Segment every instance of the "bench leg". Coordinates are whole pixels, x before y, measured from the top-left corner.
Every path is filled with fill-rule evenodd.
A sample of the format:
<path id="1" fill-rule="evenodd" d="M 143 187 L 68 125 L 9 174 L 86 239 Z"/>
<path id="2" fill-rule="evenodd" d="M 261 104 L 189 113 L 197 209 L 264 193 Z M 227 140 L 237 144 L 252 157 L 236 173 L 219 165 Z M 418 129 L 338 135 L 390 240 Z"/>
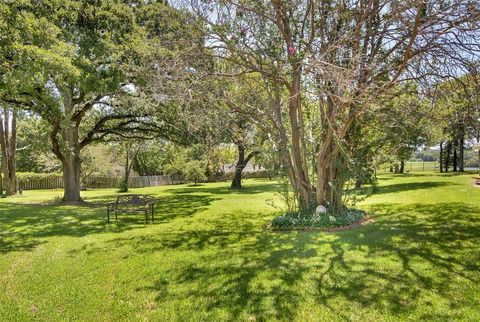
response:
<path id="1" fill-rule="evenodd" d="M 149 209 L 145 210 L 145 223 L 148 224 L 148 210 Z"/>
<path id="2" fill-rule="evenodd" d="M 115 211 L 115 220 L 116 222 L 118 218 L 117 217 L 117 211 Z"/>
<path id="3" fill-rule="evenodd" d="M 153 224 L 154 220 L 154 207 L 152 204 L 151 208 L 152 222 Z"/>
<path id="4" fill-rule="evenodd" d="M 110 223 L 110 211 L 108 207 L 107 210 L 107 223 Z"/>

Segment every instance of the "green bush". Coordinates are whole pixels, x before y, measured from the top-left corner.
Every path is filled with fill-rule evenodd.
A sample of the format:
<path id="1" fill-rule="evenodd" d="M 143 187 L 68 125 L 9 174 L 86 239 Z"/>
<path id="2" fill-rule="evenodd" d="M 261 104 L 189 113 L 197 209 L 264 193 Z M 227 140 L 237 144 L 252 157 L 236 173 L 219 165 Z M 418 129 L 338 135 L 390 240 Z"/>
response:
<path id="1" fill-rule="evenodd" d="M 121 177 L 118 184 L 118 192 L 128 192 L 128 181 L 125 177 Z"/>
<path id="2" fill-rule="evenodd" d="M 55 179 L 59 178 L 62 179 L 63 177 L 62 173 L 55 172 L 53 173 L 43 173 L 23 172 L 18 172 L 16 173 L 18 181 L 27 182 L 34 182 L 42 180 Z"/>
<path id="3" fill-rule="evenodd" d="M 278 230 L 286 230 L 302 228 L 332 228 L 350 225 L 360 220 L 365 216 L 365 212 L 358 209 L 351 208 L 346 210 L 344 215 L 340 217 L 336 217 L 328 213 L 318 214 L 314 211 L 302 212 L 303 211 L 290 212 L 275 218 L 272 222 L 272 228 Z"/>
<path id="4" fill-rule="evenodd" d="M 184 175 L 188 182 L 194 182 L 195 186 L 199 182 L 208 180 L 207 179 L 204 169 L 201 162 L 197 161 L 192 161 L 185 164 Z"/>

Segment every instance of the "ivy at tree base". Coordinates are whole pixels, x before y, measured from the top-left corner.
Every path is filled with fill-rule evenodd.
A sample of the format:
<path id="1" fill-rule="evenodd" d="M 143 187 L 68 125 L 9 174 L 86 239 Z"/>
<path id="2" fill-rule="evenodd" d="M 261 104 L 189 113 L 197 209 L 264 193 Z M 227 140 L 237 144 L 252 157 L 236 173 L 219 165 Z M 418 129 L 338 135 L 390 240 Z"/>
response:
<path id="1" fill-rule="evenodd" d="M 313 228 L 334 228 L 352 225 L 352 224 L 356 223 L 364 218 L 366 214 L 363 210 L 352 208 L 348 208 L 341 217 L 336 217 L 328 213 L 318 214 L 314 212 L 305 213 L 300 211 L 294 212 L 290 212 L 274 218 L 271 224 L 271 228 L 275 230 L 293 230 Z"/>

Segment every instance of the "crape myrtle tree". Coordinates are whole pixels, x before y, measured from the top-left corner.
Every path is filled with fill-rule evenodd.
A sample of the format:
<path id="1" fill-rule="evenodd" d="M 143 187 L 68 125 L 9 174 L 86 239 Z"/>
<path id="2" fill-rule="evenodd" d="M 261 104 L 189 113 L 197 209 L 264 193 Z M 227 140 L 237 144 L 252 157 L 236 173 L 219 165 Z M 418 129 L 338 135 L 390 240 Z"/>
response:
<path id="1" fill-rule="evenodd" d="M 161 59 L 168 61 L 175 56 L 175 47 L 171 44 L 175 36 L 181 38 L 183 34 L 188 35 L 188 25 L 176 21 L 184 16 L 162 2 L 116 1 L 89 1 L 53 0 L 49 1 L 24 1 L 14 5 L 21 15 L 27 15 L 33 19 L 50 23 L 48 33 L 51 37 L 50 45 L 38 50 L 24 51 L 22 58 L 39 66 L 33 76 L 7 97 L 9 102 L 26 105 L 50 124 L 50 138 L 53 152 L 62 164 L 65 185 L 63 201 L 80 201 L 81 150 L 90 144 L 113 135 L 131 138 L 142 138 L 146 132 L 162 131 L 162 124 L 152 123 L 148 116 L 153 104 L 166 103 L 159 100 L 151 100 L 144 89 L 148 71 L 158 72 L 161 67 L 150 63 Z M 27 38 L 24 43 L 18 44 L 21 48 L 31 46 Z M 148 66 L 149 68 L 139 69 L 135 66 Z"/>
<path id="2" fill-rule="evenodd" d="M 278 146 L 292 186 L 301 207 L 310 207 L 316 204 L 329 206 L 334 214 L 343 214 L 342 191 L 351 158 L 347 151 L 357 138 L 348 134 L 362 114 L 378 108 L 377 99 L 398 82 L 406 79 L 419 78 L 429 73 L 431 65 L 422 63 L 447 57 L 450 61 L 476 55 L 479 46 L 470 46 L 478 32 L 479 12 L 478 2 L 468 0 L 444 1 L 330 1 L 304 0 L 295 1 L 267 0 L 258 1 L 244 0 L 203 1 L 190 0 L 190 8 L 206 23 L 209 40 L 207 44 L 217 57 L 235 65 L 237 74 L 254 73 L 262 76 L 258 86 L 263 86 L 269 94 L 269 103 L 261 110 L 249 115 L 269 128 Z M 319 132 L 315 139 L 315 172 L 309 172 L 308 151 L 309 132 L 305 125 L 306 101 L 313 101 L 318 117 Z"/>

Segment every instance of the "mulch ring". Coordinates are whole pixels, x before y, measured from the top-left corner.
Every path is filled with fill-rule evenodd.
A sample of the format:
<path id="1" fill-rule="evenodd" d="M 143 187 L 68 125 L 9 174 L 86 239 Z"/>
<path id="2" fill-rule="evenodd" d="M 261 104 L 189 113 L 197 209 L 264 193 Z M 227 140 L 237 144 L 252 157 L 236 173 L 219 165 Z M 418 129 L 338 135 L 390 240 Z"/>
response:
<path id="1" fill-rule="evenodd" d="M 307 232 L 308 231 L 314 231 L 330 233 L 352 230 L 361 226 L 362 226 L 366 225 L 375 221 L 374 218 L 367 215 L 366 215 L 358 221 L 350 225 L 330 228 L 314 227 L 297 227 L 286 230 L 284 230 L 272 229 L 271 224 L 269 224 L 267 228 L 275 232 L 280 232 L 303 231 Z"/>

